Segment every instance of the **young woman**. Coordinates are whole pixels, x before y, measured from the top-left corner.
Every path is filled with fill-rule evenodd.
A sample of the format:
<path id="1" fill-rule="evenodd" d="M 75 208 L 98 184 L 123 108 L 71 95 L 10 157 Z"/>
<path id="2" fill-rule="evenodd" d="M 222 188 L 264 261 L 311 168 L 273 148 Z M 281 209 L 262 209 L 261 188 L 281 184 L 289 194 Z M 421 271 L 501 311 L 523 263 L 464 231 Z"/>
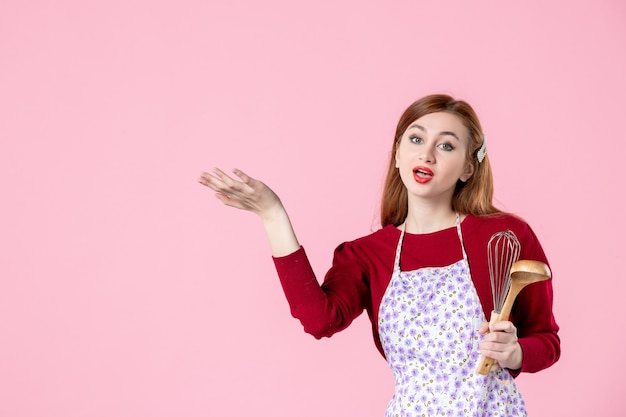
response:
<path id="1" fill-rule="evenodd" d="M 372 234 L 340 245 L 336 248 L 332 265 L 321 286 L 317 281 L 303 248 L 297 240 L 288 216 L 278 196 L 266 185 L 236 169 L 236 180 L 217 169 L 211 174 L 203 173 L 198 181 L 217 192 L 215 196 L 226 205 L 251 211 L 259 215 L 267 233 L 276 267 L 293 316 L 301 321 L 305 330 L 317 338 L 328 337 L 345 328 L 365 309 L 370 317 L 375 344 L 392 369 L 396 384 L 395 393 L 388 406 L 386 416 L 465 416 L 526 416 L 524 402 L 513 380 L 520 372 L 535 372 L 550 366 L 558 360 L 560 353 L 559 331 L 552 312 L 552 285 L 550 280 L 527 286 L 518 296 L 510 320 L 487 325 L 486 319 L 494 308 L 487 256 L 488 241 L 496 232 L 513 231 L 520 243 L 520 259 L 548 262 L 532 229 L 520 218 L 499 211 L 492 205 L 493 181 L 484 137 L 477 115 L 468 104 L 445 95 L 431 95 L 417 101 L 407 108 L 397 125 L 381 206 L 381 228 Z M 495 359 L 500 366 L 488 375 L 477 374 L 476 367 L 481 356 Z"/>

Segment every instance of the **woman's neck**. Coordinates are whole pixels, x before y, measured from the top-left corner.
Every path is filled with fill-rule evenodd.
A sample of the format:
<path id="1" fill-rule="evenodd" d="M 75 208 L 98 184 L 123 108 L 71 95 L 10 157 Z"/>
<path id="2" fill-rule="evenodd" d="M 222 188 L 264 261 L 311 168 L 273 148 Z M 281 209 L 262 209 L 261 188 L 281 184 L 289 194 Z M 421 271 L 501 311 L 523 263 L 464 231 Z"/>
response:
<path id="1" fill-rule="evenodd" d="M 456 214 L 450 205 L 443 206 L 439 205 L 418 205 L 409 203 L 407 218 L 405 221 L 404 226 L 407 233 L 418 234 L 422 234 L 431 233 L 451 227 L 456 226 Z"/>

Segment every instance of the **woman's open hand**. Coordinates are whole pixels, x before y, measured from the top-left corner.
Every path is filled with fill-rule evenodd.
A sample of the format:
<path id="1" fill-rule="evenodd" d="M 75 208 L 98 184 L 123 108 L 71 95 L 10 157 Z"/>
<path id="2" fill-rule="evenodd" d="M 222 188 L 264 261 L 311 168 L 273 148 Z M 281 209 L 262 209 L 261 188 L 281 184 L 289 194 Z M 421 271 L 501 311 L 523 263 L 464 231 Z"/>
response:
<path id="1" fill-rule="evenodd" d="M 221 170 L 216 168 L 212 173 L 203 172 L 198 181 L 216 192 L 215 196 L 226 205 L 255 213 L 262 217 L 262 218 L 273 210 L 282 208 L 280 200 L 276 194 L 267 186 L 262 182 L 249 176 L 239 169 L 234 169 L 233 172 L 238 178 L 238 180 L 232 178 Z"/>
<path id="2" fill-rule="evenodd" d="M 274 256 L 284 256 L 293 252 L 300 247 L 287 214 L 278 196 L 264 183 L 249 176 L 237 168 L 232 171 L 239 179 L 233 179 L 221 170 L 215 168 L 212 173 L 203 172 L 198 180 L 202 184 L 216 192 L 215 196 L 226 205 L 255 213 L 261 217 Z"/>

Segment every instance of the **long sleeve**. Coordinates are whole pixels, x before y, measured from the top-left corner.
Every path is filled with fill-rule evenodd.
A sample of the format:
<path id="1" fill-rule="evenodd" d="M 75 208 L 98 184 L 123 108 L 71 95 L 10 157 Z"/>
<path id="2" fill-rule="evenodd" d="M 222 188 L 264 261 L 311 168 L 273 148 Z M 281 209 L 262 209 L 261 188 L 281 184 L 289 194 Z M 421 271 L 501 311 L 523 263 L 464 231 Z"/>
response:
<path id="1" fill-rule="evenodd" d="M 519 295 L 512 312 L 513 321 L 518 329 L 519 342 L 523 352 L 522 372 L 537 372 L 554 364 L 560 358 L 560 340 L 558 336 L 559 328 L 555 320 L 552 309 L 553 303 L 553 294 L 552 279 L 546 281 L 532 284 L 524 288 Z M 522 253 L 519 259 L 529 259 L 538 260 L 548 263 L 540 244 L 532 230 L 528 227 L 527 232 L 522 238 Z"/>
<path id="2" fill-rule="evenodd" d="M 367 304 L 369 297 L 369 289 L 363 271 L 354 254 L 350 249 L 351 244 L 342 244 L 335 251 L 332 268 L 327 273 L 323 284 L 319 285 L 303 247 L 293 253 L 286 256 L 273 258 L 285 295 L 289 304 L 292 316 L 300 320 L 306 332 L 317 338 L 328 337 L 335 333 L 344 329 L 358 316 L 362 313 Z"/>

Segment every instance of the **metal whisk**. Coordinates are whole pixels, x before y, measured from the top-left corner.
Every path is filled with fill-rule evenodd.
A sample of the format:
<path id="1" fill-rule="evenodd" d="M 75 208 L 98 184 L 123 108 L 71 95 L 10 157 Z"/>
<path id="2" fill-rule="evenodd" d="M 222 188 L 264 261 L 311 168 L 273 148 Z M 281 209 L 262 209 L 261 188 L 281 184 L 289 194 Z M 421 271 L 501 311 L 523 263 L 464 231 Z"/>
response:
<path id="1" fill-rule="evenodd" d="M 487 246 L 488 263 L 494 308 L 491 315 L 490 324 L 498 320 L 511 286 L 511 269 L 514 263 L 518 261 L 520 254 L 520 243 L 515 234 L 510 230 L 506 230 L 494 234 L 490 239 Z M 487 374 L 495 361 L 490 358 L 482 358 L 482 359 L 476 371 L 481 374 Z"/>
<path id="2" fill-rule="evenodd" d="M 494 308 L 495 313 L 500 314 L 502 308 L 510 287 L 511 282 L 510 275 L 511 268 L 515 262 L 519 259 L 520 253 L 520 243 L 515 234 L 510 229 L 493 234 L 487 245 L 488 263 Z"/>

